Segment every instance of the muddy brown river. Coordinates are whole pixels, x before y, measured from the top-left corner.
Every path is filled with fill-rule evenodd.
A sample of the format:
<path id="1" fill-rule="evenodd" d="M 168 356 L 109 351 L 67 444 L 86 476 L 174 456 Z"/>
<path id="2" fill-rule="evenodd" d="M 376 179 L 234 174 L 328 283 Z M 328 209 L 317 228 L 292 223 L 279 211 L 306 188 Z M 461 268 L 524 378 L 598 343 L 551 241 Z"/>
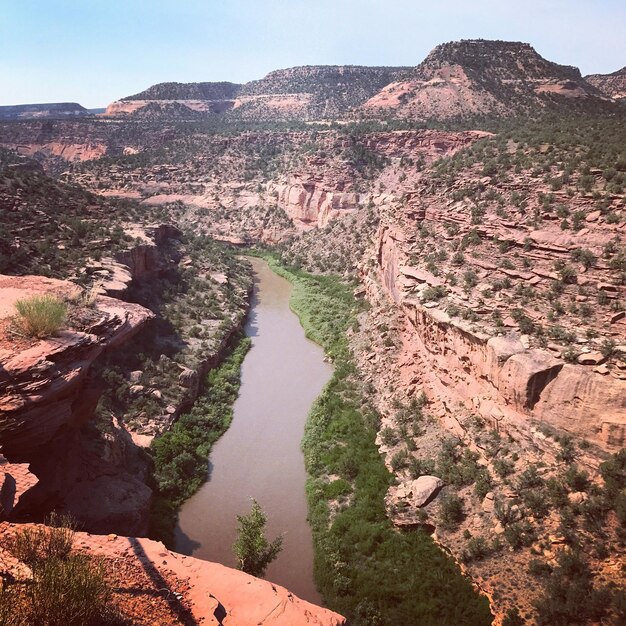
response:
<path id="1" fill-rule="evenodd" d="M 284 534 L 283 549 L 275 562 L 268 567 L 266 579 L 286 587 L 303 599 L 319 603 L 320 598 L 313 582 L 313 552 L 311 531 L 307 521 L 304 461 L 300 446 L 308 413 L 314 400 L 331 377 L 332 367 L 324 361 L 323 349 L 307 339 L 297 317 L 288 307 L 292 287 L 289 282 L 273 273 L 265 261 L 252 259 L 255 283 L 251 309 L 245 331 L 253 343 L 242 365 L 240 395 L 234 406 L 234 419 L 229 429 L 213 448 L 208 467 L 208 479 L 201 489 L 184 504 L 179 515 L 175 538 L 177 551 L 230 566 L 236 565 L 231 547 L 236 537 L 237 515 L 249 512 L 252 498 L 257 500 L 268 517 L 267 535 L 271 540 L 278 534 Z"/>

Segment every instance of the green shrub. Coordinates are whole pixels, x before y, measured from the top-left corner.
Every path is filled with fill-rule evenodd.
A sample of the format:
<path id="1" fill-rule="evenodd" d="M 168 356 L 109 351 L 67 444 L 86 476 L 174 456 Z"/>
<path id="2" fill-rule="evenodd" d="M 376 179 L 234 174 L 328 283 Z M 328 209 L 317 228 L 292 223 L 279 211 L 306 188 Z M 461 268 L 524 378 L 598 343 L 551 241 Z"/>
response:
<path id="1" fill-rule="evenodd" d="M 502 626 L 523 626 L 526 622 L 521 616 L 517 608 L 512 608 L 507 611 L 504 617 L 502 622 Z"/>
<path id="2" fill-rule="evenodd" d="M 476 493 L 479 498 L 483 499 L 486 495 L 492 488 L 492 479 L 487 468 L 483 468 L 478 471 L 475 484 L 475 489 Z"/>
<path id="3" fill-rule="evenodd" d="M 601 621 L 610 606 L 610 595 L 606 589 L 594 588 L 591 573 L 586 563 L 578 553 L 564 549 L 557 557 L 558 565 L 547 582 L 544 595 L 535 604 L 537 611 L 537 623 L 541 626 L 567 626 Z"/>
<path id="4" fill-rule="evenodd" d="M 566 485 L 574 492 L 585 492 L 589 486 L 589 479 L 588 474 L 584 471 L 579 469 L 575 466 L 570 466 L 565 473 L 564 477 Z"/>
<path id="5" fill-rule="evenodd" d="M 464 511 L 463 502 L 460 497 L 455 494 L 451 494 L 443 497 L 441 501 L 440 520 L 443 526 L 448 529 L 451 530 L 455 529 L 464 519 Z"/>
<path id="6" fill-rule="evenodd" d="M 552 572 L 552 568 L 549 564 L 544 561 L 537 559 L 531 559 L 529 563 L 528 570 L 531 575 L 539 578 L 549 576 Z"/>
<path id="7" fill-rule="evenodd" d="M 382 443 L 385 445 L 390 447 L 395 445 L 398 443 L 399 439 L 397 432 L 393 428 L 389 427 L 385 427 L 380 434 Z"/>
<path id="8" fill-rule="evenodd" d="M 70 553 L 73 545 L 74 538 L 73 521 L 68 517 L 60 517 L 53 513 L 49 521 L 50 527 L 41 525 L 23 528 L 7 542 L 7 548 L 16 558 L 30 566 L 52 559 L 66 559 Z"/>
<path id="9" fill-rule="evenodd" d="M 437 473 L 446 483 L 450 483 L 460 487 L 466 485 L 471 484 L 477 477 L 479 470 L 477 462 L 478 455 L 467 448 L 463 448 L 455 438 L 449 438 L 442 441 L 442 448 L 438 456 L 437 463 Z"/>
<path id="10" fill-rule="evenodd" d="M 237 560 L 237 568 L 251 575 L 258 577 L 263 577 L 269 564 L 276 559 L 282 547 L 283 537 L 279 536 L 270 543 L 265 536 L 267 518 L 257 501 L 253 500 L 250 514 L 237 516 L 238 526 L 238 535 L 233 547 L 233 551 Z"/>
<path id="11" fill-rule="evenodd" d="M 409 463 L 409 455 L 406 449 L 403 448 L 397 452 L 392 456 L 391 463 L 392 471 L 397 472 L 407 467 Z"/>
<path id="12" fill-rule="evenodd" d="M 531 545 L 535 541 L 537 536 L 535 531 L 529 522 L 524 521 L 511 524 L 506 527 L 504 533 L 505 538 L 514 550 L 517 550 Z"/>
<path id="13" fill-rule="evenodd" d="M 0 594 L 0 623 L 30 626 L 83 626 L 119 624 L 119 620 L 110 606 L 111 591 L 106 582 L 103 565 L 88 555 L 71 553 L 73 541 L 73 530 L 63 527 L 37 526 L 20 530 L 4 547 L 16 557 L 29 565 L 32 571 L 32 579 L 28 585 L 17 585 L 5 586 Z"/>
<path id="14" fill-rule="evenodd" d="M 468 541 L 465 549 L 462 554 L 462 559 L 464 562 L 477 561 L 482 560 L 487 557 L 490 551 L 490 546 L 484 537 L 471 537 Z"/>
<path id="15" fill-rule="evenodd" d="M 512 523 L 518 518 L 518 514 L 514 504 L 510 502 L 504 502 L 501 498 L 497 497 L 494 502 L 494 514 L 500 523 L 505 527 Z"/>
<path id="16" fill-rule="evenodd" d="M 14 319 L 18 330 L 27 336 L 41 339 L 55 334 L 60 330 L 66 318 L 67 312 L 67 305 L 57 296 L 50 294 L 36 295 L 17 300 L 14 304 L 18 314 Z"/>
<path id="17" fill-rule="evenodd" d="M 514 472 L 514 463 L 506 459 L 495 459 L 493 462 L 493 468 L 497 475 L 501 478 L 505 478 Z"/>
<path id="18" fill-rule="evenodd" d="M 27 596 L 29 601 L 28 620 L 31 624 L 44 624 L 52 626 L 90 626 L 97 623 L 103 623 L 110 598 L 110 591 L 105 581 L 103 567 L 85 555 L 75 555 L 65 560 L 49 559 L 34 569 L 34 584 L 28 588 Z"/>
<path id="19" fill-rule="evenodd" d="M 549 503 L 545 496 L 545 494 L 540 491 L 529 490 L 524 494 L 523 499 L 524 503 L 532 515 L 537 518 L 545 518 L 549 512 Z"/>

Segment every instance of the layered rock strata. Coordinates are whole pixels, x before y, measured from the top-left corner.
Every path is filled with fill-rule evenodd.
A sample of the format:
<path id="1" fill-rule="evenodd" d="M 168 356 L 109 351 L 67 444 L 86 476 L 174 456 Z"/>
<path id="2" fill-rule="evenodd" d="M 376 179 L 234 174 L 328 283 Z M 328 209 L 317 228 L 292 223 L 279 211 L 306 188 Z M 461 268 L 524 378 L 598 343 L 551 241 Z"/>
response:
<path id="1" fill-rule="evenodd" d="M 146 464 L 139 458 L 122 426 L 115 425 L 105 441 L 109 451 L 90 450 L 80 433 L 92 415 L 100 392 L 90 385 L 89 374 L 92 364 L 106 351 L 120 346 L 141 329 L 154 314 L 142 307 L 106 296 L 98 296 L 92 307 L 72 306 L 70 327 L 42 340 L 19 338 L 4 342 L 0 357 L 0 442 L 4 455 L 13 463 L 30 463 L 30 471 L 41 480 L 19 494 L 19 501 L 14 497 L 4 513 L 19 517 L 27 511 L 35 513 L 45 501 L 55 497 L 59 508 L 67 507 L 89 527 L 145 529 L 151 491 L 139 477 Z M 10 324 L 14 301 L 35 294 L 52 293 L 62 297 L 75 297 L 77 288 L 73 283 L 34 276 L 1 276 L 0 293 L 4 326 Z M 7 467 L 6 473 L 13 477 L 14 473 Z"/>

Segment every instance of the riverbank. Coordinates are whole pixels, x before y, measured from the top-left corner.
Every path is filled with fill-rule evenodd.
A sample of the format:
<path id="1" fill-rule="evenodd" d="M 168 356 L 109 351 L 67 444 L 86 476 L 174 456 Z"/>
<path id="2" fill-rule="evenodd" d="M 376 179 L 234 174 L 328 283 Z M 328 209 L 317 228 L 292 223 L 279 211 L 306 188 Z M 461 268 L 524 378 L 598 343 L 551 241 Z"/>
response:
<path id="1" fill-rule="evenodd" d="M 178 510 L 182 503 L 194 494 L 207 479 L 207 465 L 212 446 L 229 427 L 233 416 L 233 405 L 239 392 L 241 365 L 250 346 L 250 340 L 240 331 L 231 339 L 230 352 L 222 363 L 206 375 L 204 389 L 189 412 L 182 415 L 170 429 L 152 442 L 151 451 L 155 466 L 154 475 L 156 486 L 151 515 L 151 536 L 170 546 L 173 541 L 173 533 Z"/>
<path id="2" fill-rule="evenodd" d="M 302 271 L 283 267 L 274 259 L 269 259 L 270 266 L 295 285 L 290 306 L 299 317 L 307 335 L 321 344 L 334 362 L 335 370 L 333 377 L 313 407 L 307 424 L 303 446 L 309 479 L 307 485 L 309 517 L 313 532 L 315 551 L 315 579 L 327 606 L 344 614 L 356 625 L 413 623 L 427 625 L 488 625 L 492 620 L 487 599 L 478 594 L 450 557 L 438 548 L 429 535 L 420 530 L 404 533 L 396 531 L 385 513 L 384 497 L 393 478 L 386 468 L 375 444 L 380 418 L 370 404 L 350 354 L 348 339 L 351 327 L 357 324 L 357 312 L 363 305 L 354 300 L 352 287 L 333 277 L 309 275 Z"/>

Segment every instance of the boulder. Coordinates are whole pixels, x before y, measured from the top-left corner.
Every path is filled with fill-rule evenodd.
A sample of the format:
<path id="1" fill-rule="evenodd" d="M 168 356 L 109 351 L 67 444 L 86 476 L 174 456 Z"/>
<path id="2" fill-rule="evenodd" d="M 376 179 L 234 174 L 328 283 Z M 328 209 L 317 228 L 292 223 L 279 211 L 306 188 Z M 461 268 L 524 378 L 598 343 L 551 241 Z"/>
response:
<path id="1" fill-rule="evenodd" d="M 443 485 L 443 481 L 439 478 L 432 476 L 422 476 L 417 479 L 412 481 L 406 482 L 397 487 L 390 488 L 389 494 L 389 498 L 396 506 L 405 507 L 408 505 L 417 508 L 423 507 L 433 499 Z"/>
<path id="2" fill-rule="evenodd" d="M 590 352 L 581 354 L 577 359 L 579 364 L 584 365 L 600 365 L 606 361 L 606 357 L 602 353 L 598 352 Z"/>

